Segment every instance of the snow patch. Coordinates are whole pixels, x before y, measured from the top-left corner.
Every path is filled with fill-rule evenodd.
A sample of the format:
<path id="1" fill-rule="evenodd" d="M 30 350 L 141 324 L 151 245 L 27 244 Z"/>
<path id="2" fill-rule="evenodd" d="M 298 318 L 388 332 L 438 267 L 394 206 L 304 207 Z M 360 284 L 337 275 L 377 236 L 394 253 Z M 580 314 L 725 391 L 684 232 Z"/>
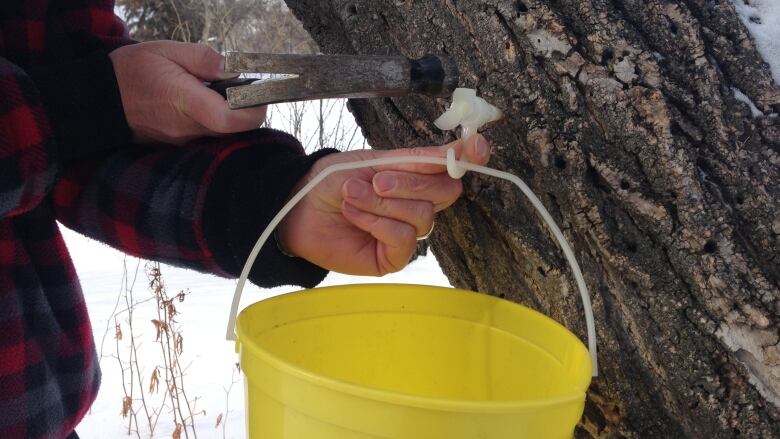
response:
<path id="1" fill-rule="evenodd" d="M 732 0 L 739 17 L 748 29 L 753 37 L 757 49 L 764 59 L 770 66 L 775 83 L 780 87 L 780 0 Z"/>
<path id="2" fill-rule="evenodd" d="M 559 39 L 554 35 L 548 31 L 543 29 L 538 29 L 528 34 L 529 41 L 538 54 L 544 55 L 546 57 L 550 57 L 554 52 L 558 52 L 565 56 L 571 50 L 572 46 L 567 41 Z"/>
<path id="3" fill-rule="evenodd" d="M 750 98 L 738 89 L 736 87 L 732 87 L 733 92 L 736 99 L 747 104 L 749 107 L 753 117 L 754 118 L 760 117 L 764 115 L 755 105 Z"/>

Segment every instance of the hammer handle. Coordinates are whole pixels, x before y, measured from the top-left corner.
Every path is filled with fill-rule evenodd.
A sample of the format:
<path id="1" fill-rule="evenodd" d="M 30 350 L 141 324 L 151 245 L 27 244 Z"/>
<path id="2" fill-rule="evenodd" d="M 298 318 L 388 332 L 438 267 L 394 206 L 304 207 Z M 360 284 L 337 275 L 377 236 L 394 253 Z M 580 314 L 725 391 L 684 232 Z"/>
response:
<path id="1" fill-rule="evenodd" d="M 400 96 L 415 92 L 436 96 L 449 96 L 457 85 L 457 67 L 447 59 L 429 55 L 418 60 L 411 60 L 402 56 L 320 55 L 267 54 L 229 52 L 226 57 L 226 71 L 237 73 L 270 73 L 294 75 L 290 77 L 269 80 L 251 86 L 227 87 L 226 93 L 231 109 L 282 102 L 329 98 L 345 98 Z"/>

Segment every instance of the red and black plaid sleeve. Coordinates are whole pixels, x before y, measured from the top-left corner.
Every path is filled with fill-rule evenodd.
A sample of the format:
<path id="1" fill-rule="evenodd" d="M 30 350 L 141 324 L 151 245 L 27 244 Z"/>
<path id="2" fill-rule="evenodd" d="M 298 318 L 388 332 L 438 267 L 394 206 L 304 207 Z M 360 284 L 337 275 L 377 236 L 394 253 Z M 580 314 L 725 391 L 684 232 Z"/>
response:
<path id="1" fill-rule="evenodd" d="M 296 140 L 275 131 L 261 130 L 225 139 L 204 139 L 185 148 L 128 146 L 129 134 L 108 52 L 121 45 L 131 43 L 121 22 L 114 17 L 112 0 L 7 0 L 0 2 L 0 438 L 62 438 L 71 434 L 96 396 L 100 375 L 83 295 L 56 222 L 57 217 L 70 226 L 129 253 L 224 275 L 237 275 L 252 243 L 282 203 L 295 183 L 320 155 L 306 156 Z M 276 246 L 267 246 L 251 279 L 262 285 L 293 283 L 310 287 L 324 278 L 325 271 L 302 260 L 281 255 Z"/>
<path id="2" fill-rule="evenodd" d="M 97 240 L 107 243 L 129 254 L 230 277 L 238 275 L 255 240 L 289 197 L 291 189 L 319 157 L 335 150 L 323 150 L 307 156 L 298 141 L 284 133 L 267 128 L 224 138 L 206 138 L 181 148 L 155 147 L 128 149 L 102 160 L 69 167 L 57 184 L 55 195 L 58 217 L 63 224 Z M 284 256 L 275 245 L 266 245 L 260 255 L 250 278 L 256 284 L 266 287 L 292 284 L 310 287 L 320 282 L 327 272 L 301 259 Z"/>
<path id="3" fill-rule="evenodd" d="M 56 152 L 47 119 L 36 90 L 31 81 L 19 67 L 0 57 L 0 138 L 0 218 L 15 216 L 29 211 L 41 202 L 53 184 L 56 171 Z"/>

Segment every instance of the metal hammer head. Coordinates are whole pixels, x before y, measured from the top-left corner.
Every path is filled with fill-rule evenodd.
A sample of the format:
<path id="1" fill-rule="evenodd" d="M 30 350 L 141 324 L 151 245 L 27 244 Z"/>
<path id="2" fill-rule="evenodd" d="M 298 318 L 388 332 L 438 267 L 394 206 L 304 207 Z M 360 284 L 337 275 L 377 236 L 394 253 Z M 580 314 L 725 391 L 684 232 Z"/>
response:
<path id="1" fill-rule="evenodd" d="M 252 84 L 226 88 L 226 93 L 230 108 L 241 108 L 283 102 L 331 98 L 355 98 L 400 96 L 412 93 L 418 93 L 433 96 L 449 96 L 458 85 L 459 75 L 457 66 L 451 58 L 443 56 L 427 55 L 415 61 L 401 56 L 320 55 L 266 54 L 229 52 L 226 57 L 226 71 L 238 73 L 254 73 L 287 74 L 285 77 L 260 81 Z"/>

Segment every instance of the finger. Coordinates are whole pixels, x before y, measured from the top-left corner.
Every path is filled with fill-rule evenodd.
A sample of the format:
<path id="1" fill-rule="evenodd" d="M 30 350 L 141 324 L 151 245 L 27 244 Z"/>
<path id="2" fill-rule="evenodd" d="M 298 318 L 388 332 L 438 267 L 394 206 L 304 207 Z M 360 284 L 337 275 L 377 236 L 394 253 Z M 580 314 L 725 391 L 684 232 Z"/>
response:
<path id="1" fill-rule="evenodd" d="M 230 110 L 227 101 L 214 91 L 206 87 L 193 78 L 189 78 L 193 81 L 187 81 L 183 84 L 182 99 L 182 112 L 213 133 L 224 134 L 247 131 L 260 127 L 265 119 L 267 107 L 255 107 L 237 110 Z"/>
<path id="2" fill-rule="evenodd" d="M 361 210 L 344 201 L 342 205 L 342 214 L 351 224 L 368 233 L 377 240 L 376 249 L 376 256 L 377 274 L 381 275 L 399 271 L 408 263 L 417 245 L 415 228 L 409 224 L 389 218 L 378 216 Z"/>
<path id="3" fill-rule="evenodd" d="M 434 219 L 434 206 L 430 201 L 420 200 L 385 198 L 378 196 L 368 182 L 355 178 L 346 181 L 342 187 L 343 198 L 351 205 L 363 211 L 382 217 L 386 217 L 412 225 L 416 230 L 416 236 L 422 236 L 430 229 Z"/>
<path id="4" fill-rule="evenodd" d="M 374 192 L 380 197 L 387 198 L 396 198 L 412 200 L 425 200 L 433 203 L 436 212 L 441 211 L 455 202 L 462 192 L 462 180 L 450 178 L 448 174 L 444 173 L 430 175 L 396 171 L 382 171 L 374 175 L 372 183 Z"/>
<path id="5" fill-rule="evenodd" d="M 472 136 L 464 142 L 461 142 L 462 150 L 459 157 L 456 153 L 456 157 L 464 158 L 471 163 L 482 165 L 486 165 L 490 157 L 490 146 L 486 139 L 481 134 L 477 134 Z"/>
<path id="6" fill-rule="evenodd" d="M 158 53 L 180 66 L 196 77 L 203 81 L 210 81 L 233 78 L 239 75 L 233 73 L 224 72 L 225 61 L 223 56 L 205 44 L 186 43 L 170 41 L 158 42 Z"/>
<path id="7" fill-rule="evenodd" d="M 470 163 L 485 164 L 489 160 L 490 152 L 490 148 L 488 143 L 482 135 L 476 134 L 465 141 L 459 140 L 440 146 L 427 147 L 405 148 L 388 151 L 384 152 L 381 157 L 415 156 L 432 157 L 439 157 L 446 158 L 447 149 L 454 149 L 456 159 L 460 159 L 463 152 Z M 399 165 L 393 165 L 377 167 L 378 170 L 383 170 L 392 169 L 418 173 L 429 174 L 441 173 L 446 171 L 445 165 L 419 164 L 401 164 Z"/>

